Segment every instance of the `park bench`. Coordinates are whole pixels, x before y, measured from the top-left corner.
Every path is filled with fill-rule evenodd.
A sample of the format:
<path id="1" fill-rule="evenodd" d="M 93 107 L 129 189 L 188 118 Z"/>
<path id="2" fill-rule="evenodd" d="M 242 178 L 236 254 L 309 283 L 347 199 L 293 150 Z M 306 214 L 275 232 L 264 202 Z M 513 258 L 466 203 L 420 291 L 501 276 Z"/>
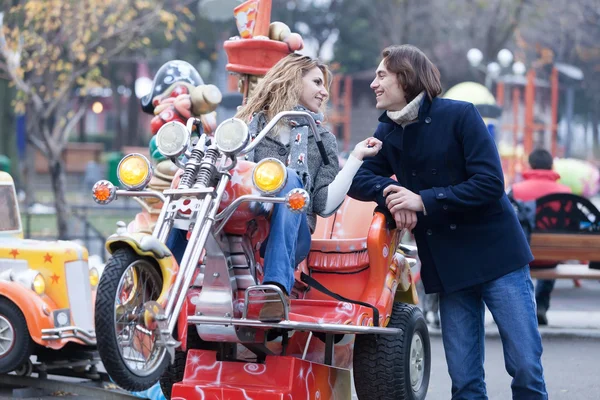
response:
<path id="1" fill-rule="evenodd" d="M 600 269 L 590 268 L 588 263 L 594 260 L 593 266 L 598 265 L 597 261 L 600 261 L 600 211 L 586 198 L 572 194 L 551 194 L 538 199 L 536 203 L 535 228 L 532 233 L 530 243 L 535 259 L 539 261 L 547 261 L 560 260 L 564 261 L 579 260 L 579 264 L 562 264 L 555 268 L 545 269 L 531 269 L 531 278 L 544 279 L 591 279 L 600 280 Z"/>

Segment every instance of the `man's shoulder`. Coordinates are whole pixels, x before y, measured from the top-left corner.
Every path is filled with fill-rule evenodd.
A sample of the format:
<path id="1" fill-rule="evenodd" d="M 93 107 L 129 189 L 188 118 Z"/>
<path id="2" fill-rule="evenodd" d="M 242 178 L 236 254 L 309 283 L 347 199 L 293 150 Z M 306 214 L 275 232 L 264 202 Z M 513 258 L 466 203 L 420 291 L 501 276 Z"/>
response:
<path id="1" fill-rule="evenodd" d="M 469 102 L 438 97 L 435 97 L 431 105 L 431 112 L 439 112 L 462 113 L 466 109 L 474 105 Z"/>

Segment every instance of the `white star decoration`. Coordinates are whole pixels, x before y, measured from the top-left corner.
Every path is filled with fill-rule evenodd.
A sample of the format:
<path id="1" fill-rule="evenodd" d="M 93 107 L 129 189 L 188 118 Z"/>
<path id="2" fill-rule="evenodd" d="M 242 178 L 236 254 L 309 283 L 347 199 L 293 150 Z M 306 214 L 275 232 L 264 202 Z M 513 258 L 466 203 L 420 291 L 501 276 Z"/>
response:
<path id="1" fill-rule="evenodd" d="M 243 185 L 243 176 L 238 173 L 238 171 L 234 171 L 234 172 L 230 181 L 232 186 L 239 185 L 237 184 Z"/>

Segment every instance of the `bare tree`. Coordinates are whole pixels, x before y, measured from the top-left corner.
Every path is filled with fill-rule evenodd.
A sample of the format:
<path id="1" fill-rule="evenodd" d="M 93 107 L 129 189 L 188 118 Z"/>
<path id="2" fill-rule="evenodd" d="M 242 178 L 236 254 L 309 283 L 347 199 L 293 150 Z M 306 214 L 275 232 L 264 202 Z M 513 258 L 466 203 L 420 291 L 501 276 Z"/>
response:
<path id="1" fill-rule="evenodd" d="M 82 103 L 72 101 L 75 95 L 84 96 L 91 88 L 109 86 L 101 73 L 101 66 L 120 54 L 132 49 L 151 45 L 146 33 L 158 26 L 164 27 L 165 35 L 171 36 L 186 26 L 177 23 L 177 14 L 166 10 L 172 2 L 165 0 L 149 0 L 145 1 L 125 0 L 19 0 L 3 2 L 5 12 L 0 13 L 0 71 L 5 72 L 19 91 L 17 99 L 17 111 L 26 114 L 28 142 L 47 158 L 56 209 L 58 234 L 60 238 L 67 238 L 67 219 L 68 209 L 65 193 L 66 189 L 64 164 L 62 154 L 70 134 L 86 110 Z M 177 8 L 184 8 L 192 1 L 178 2 Z"/>

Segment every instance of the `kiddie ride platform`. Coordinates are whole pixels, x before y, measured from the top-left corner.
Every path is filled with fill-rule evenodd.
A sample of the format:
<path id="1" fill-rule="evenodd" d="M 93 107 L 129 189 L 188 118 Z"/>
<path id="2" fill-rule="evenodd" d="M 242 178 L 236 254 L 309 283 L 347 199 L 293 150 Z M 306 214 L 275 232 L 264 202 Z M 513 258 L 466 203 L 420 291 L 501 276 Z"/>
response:
<path id="1" fill-rule="evenodd" d="M 230 399 L 234 400 L 261 399 L 351 399 L 351 380 L 348 362 L 351 358 L 352 334 L 403 334 L 401 329 L 373 326 L 373 309 L 367 306 L 339 301 L 292 299 L 290 308 L 285 307 L 286 319 L 280 322 L 264 322 L 246 317 L 258 311 L 258 305 L 266 302 L 282 300 L 282 292 L 272 285 L 259 285 L 247 289 L 245 302 L 248 306 L 240 318 L 226 318 L 203 316 L 190 316 L 187 321 L 191 324 L 205 324 L 236 327 L 237 336 L 248 339 L 249 343 L 243 344 L 255 358 L 246 363 L 238 357 L 245 352 L 241 344 L 226 351 L 240 352 L 235 360 L 221 350 L 215 351 L 189 349 L 183 379 L 173 386 L 172 399 Z M 266 344 L 266 339 L 274 334 L 278 337 L 273 343 Z M 253 293 L 259 294 L 260 300 L 251 300 Z M 341 354 L 334 354 L 334 348 L 341 349 Z M 345 367 L 335 367 L 336 361 Z"/>

